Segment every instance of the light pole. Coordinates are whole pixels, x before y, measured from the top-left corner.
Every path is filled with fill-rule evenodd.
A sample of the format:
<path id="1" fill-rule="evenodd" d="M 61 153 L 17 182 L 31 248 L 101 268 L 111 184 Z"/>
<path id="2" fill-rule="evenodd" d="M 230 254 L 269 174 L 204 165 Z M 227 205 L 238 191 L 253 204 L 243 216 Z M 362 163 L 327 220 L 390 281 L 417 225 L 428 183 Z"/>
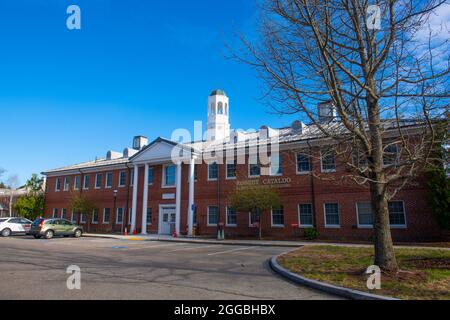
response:
<path id="1" fill-rule="evenodd" d="M 116 203 L 118 190 L 114 189 L 116 190 L 113 190 L 114 204 L 113 215 L 112 228 L 112 232 L 116 231 L 115 230 L 115 222 L 117 214 L 116 209 L 117 211 L 116 207 Z"/>

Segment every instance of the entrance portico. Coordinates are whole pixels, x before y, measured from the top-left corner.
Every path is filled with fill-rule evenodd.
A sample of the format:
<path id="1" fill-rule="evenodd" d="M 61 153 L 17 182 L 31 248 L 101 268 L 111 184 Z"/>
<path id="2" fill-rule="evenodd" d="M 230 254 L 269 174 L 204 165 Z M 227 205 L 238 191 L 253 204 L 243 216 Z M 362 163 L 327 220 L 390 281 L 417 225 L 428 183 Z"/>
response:
<path id="1" fill-rule="evenodd" d="M 193 235 L 194 182 L 194 169 L 196 156 L 196 152 L 192 149 L 163 138 L 158 138 L 140 151 L 130 159 L 134 169 L 133 178 L 132 208 L 131 219 L 131 233 L 136 230 L 137 214 L 142 213 L 141 226 L 141 234 L 147 234 L 147 214 L 149 199 L 149 167 L 161 165 L 162 169 L 162 173 L 161 186 L 156 186 L 156 188 L 161 188 L 162 191 L 166 190 L 175 189 L 175 194 L 169 193 L 163 193 L 161 199 L 156 199 L 150 195 L 150 201 L 155 201 L 172 199 L 175 200 L 175 204 L 166 204 L 158 206 L 158 234 L 168 234 L 168 226 L 173 223 L 175 227 L 169 231 L 175 231 L 178 236 L 180 234 L 181 216 L 182 212 L 181 203 L 182 169 L 184 164 L 189 164 L 189 193 L 188 200 L 189 206 L 186 213 L 188 224 L 188 235 Z M 139 190 L 139 169 L 144 169 L 143 186 L 142 190 Z M 142 191 L 142 212 L 138 206 L 138 193 Z M 160 191 L 157 196 L 161 196 Z"/>

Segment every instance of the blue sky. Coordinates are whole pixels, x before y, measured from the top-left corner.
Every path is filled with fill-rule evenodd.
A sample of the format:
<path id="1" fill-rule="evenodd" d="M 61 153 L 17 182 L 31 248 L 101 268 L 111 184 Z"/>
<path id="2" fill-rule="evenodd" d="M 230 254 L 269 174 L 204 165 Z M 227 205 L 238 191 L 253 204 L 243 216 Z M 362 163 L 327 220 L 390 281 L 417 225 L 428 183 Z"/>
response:
<path id="1" fill-rule="evenodd" d="M 131 145 L 132 137 L 138 134 L 147 135 L 151 141 L 158 136 L 170 137 L 175 128 L 193 129 L 193 120 L 205 121 L 208 95 L 215 87 L 224 89 L 230 98 L 231 127 L 246 129 L 268 124 L 275 127 L 289 124 L 293 120 L 272 114 L 262 102 L 261 82 L 251 68 L 225 58 L 227 51 L 224 44 L 236 45 L 237 39 L 232 35 L 237 30 L 251 37 L 257 16 L 255 0 L 144 1 L 140 0 L 2 0 L 0 4 L 0 113 L 2 137 L 0 141 L 0 167 L 7 170 L 5 176 L 18 174 L 22 184 L 34 172 L 93 159 L 97 156 L 104 156 L 109 149 L 120 151 Z M 81 30 L 69 31 L 66 27 L 66 7 L 76 3 L 81 9 Z"/>

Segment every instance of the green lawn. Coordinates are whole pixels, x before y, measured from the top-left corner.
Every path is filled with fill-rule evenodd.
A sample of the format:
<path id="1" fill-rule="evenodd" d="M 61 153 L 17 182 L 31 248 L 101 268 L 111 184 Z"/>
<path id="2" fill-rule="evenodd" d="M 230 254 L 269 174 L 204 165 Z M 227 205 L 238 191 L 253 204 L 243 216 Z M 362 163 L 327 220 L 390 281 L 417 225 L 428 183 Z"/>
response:
<path id="1" fill-rule="evenodd" d="M 396 256 L 401 270 L 394 274 L 382 274 L 380 290 L 367 290 L 365 270 L 373 264 L 374 248 L 362 248 L 327 246 L 305 246 L 300 249 L 280 257 L 278 261 L 282 266 L 305 277 L 345 287 L 382 295 L 390 296 L 403 299 L 441 299 L 450 300 L 450 250 L 422 249 L 396 249 Z"/>

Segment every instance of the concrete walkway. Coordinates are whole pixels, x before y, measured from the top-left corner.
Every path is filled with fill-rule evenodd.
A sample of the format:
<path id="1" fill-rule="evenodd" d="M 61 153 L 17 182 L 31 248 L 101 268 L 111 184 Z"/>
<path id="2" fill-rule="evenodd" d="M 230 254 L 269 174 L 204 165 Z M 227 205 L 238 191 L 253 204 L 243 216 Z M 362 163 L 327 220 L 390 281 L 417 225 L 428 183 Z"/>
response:
<path id="1" fill-rule="evenodd" d="M 158 235 L 154 234 L 140 235 L 127 235 L 129 236 L 110 234 L 100 234 L 86 233 L 82 235 L 86 237 L 108 238 L 121 240 L 138 241 L 165 241 L 189 243 L 216 244 L 233 245 L 256 246 L 288 247 L 294 248 L 309 245 L 326 245 L 348 247 L 371 247 L 374 246 L 370 244 L 344 243 L 317 242 L 307 241 L 287 241 L 265 240 L 219 240 L 212 238 L 199 238 L 179 237 L 175 238 L 169 235 Z M 450 250 L 450 248 L 442 247 L 423 246 L 417 245 L 412 246 L 404 245 L 397 245 L 394 247 L 401 248 L 432 249 Z"/>

